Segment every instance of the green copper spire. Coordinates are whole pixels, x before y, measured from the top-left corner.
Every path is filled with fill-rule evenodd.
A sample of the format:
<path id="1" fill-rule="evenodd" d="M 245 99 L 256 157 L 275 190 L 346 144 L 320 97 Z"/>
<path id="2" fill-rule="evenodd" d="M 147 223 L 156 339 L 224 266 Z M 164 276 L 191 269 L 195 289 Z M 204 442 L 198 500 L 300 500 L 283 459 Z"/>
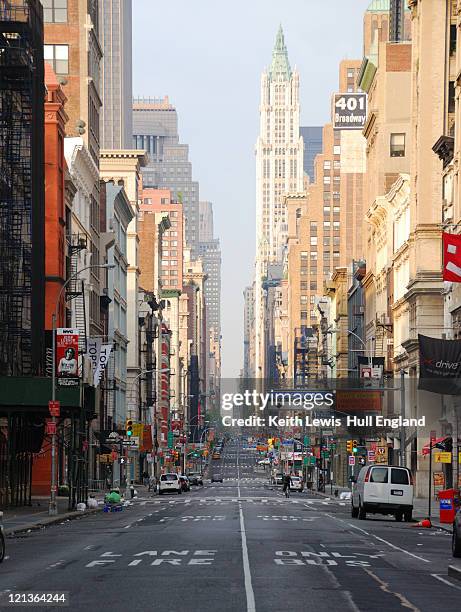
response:
<path id="1" fill-rule="evenodd" d="M 280 77 L 284 80 L 289 80 L 292 73 L 288 58 L 287 48 L 286 48 L 282 26 L 280 25 L 277 35 L 275 45 L 273 50 L 271 67 L 269 71 L 270 77 L 272 80 Z"/>

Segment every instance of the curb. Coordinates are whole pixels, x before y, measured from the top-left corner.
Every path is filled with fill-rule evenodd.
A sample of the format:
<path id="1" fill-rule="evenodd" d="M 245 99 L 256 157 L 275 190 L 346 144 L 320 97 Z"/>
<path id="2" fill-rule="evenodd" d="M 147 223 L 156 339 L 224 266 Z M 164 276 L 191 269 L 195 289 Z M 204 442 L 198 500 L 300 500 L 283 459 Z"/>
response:
<path id="1" fill-rule="evenodd" d="M 448 576 L 449 576 L 457 580 L 461 581 L 461 566 L 448 565 Z"/>
<path id="2" fill-rule="evenodd" d="M 38 530 L 68 520 L 72 520 L 95 513 L 102 512 L 102 508 L 96 508 L 83 511 L 74 511 L 45 519 L 38 523 L 31 523 L 15 528 L 5 528 L 3 531 L 5 536 L 13 535 L 30 531 Z"/>

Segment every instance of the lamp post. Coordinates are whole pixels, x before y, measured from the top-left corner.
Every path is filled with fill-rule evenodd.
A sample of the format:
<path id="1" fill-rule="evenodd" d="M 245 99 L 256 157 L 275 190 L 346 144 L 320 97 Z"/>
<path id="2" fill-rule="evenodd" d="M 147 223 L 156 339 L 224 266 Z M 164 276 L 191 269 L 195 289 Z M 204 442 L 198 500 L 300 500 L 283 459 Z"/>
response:
<path id="1" fill-rule="evenodd" d="M 78 270 L 64 282 L 57 297 L 54 310 L 52 316 L 52 381 L 51 398 L 53 402 L 56 400 L 56 326 L 57 312 L 64 290 L 71 281 L 77 279 L 80 274 L 86 270 L 102 268 L 105 269 L 111 269 L 115 267 L 115 264 L 102 264 L 100 265 L 90 265 Z M 51 422 L 54 423 L 51 444 L 51 485 L 49 507 L 48 514 L 54 517 L 57 513 L 57 503 L 56 499 L 57 481 L 56 458 L 56 415 L 51 415 Z"/>

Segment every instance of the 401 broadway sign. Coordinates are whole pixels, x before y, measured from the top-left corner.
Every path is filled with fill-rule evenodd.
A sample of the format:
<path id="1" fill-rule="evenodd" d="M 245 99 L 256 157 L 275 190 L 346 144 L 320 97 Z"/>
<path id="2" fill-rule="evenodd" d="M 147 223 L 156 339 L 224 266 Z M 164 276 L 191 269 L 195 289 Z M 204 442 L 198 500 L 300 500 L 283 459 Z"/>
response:
<path id="1" fill-rule="evenodd" d="M 365 124 L 367 117 L 367 95 L 364 93 L 345 93 L 334 95 L 333 110 L 333 123 L 334 129 L 349 130 L 362 130 Z"/>

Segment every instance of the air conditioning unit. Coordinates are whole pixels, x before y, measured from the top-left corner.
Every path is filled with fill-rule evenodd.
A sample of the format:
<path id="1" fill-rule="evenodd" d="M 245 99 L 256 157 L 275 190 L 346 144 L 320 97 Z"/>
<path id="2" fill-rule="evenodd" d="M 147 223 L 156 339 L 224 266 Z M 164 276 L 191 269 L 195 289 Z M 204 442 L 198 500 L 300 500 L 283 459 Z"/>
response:
<path id="1" fill-rule="evenodd" d="M 379 322 L 383 325 L 387 326 L 391 325 L 391 321 L 390 317 L 385 313 L 381 313 L 379 317 Z"/>

